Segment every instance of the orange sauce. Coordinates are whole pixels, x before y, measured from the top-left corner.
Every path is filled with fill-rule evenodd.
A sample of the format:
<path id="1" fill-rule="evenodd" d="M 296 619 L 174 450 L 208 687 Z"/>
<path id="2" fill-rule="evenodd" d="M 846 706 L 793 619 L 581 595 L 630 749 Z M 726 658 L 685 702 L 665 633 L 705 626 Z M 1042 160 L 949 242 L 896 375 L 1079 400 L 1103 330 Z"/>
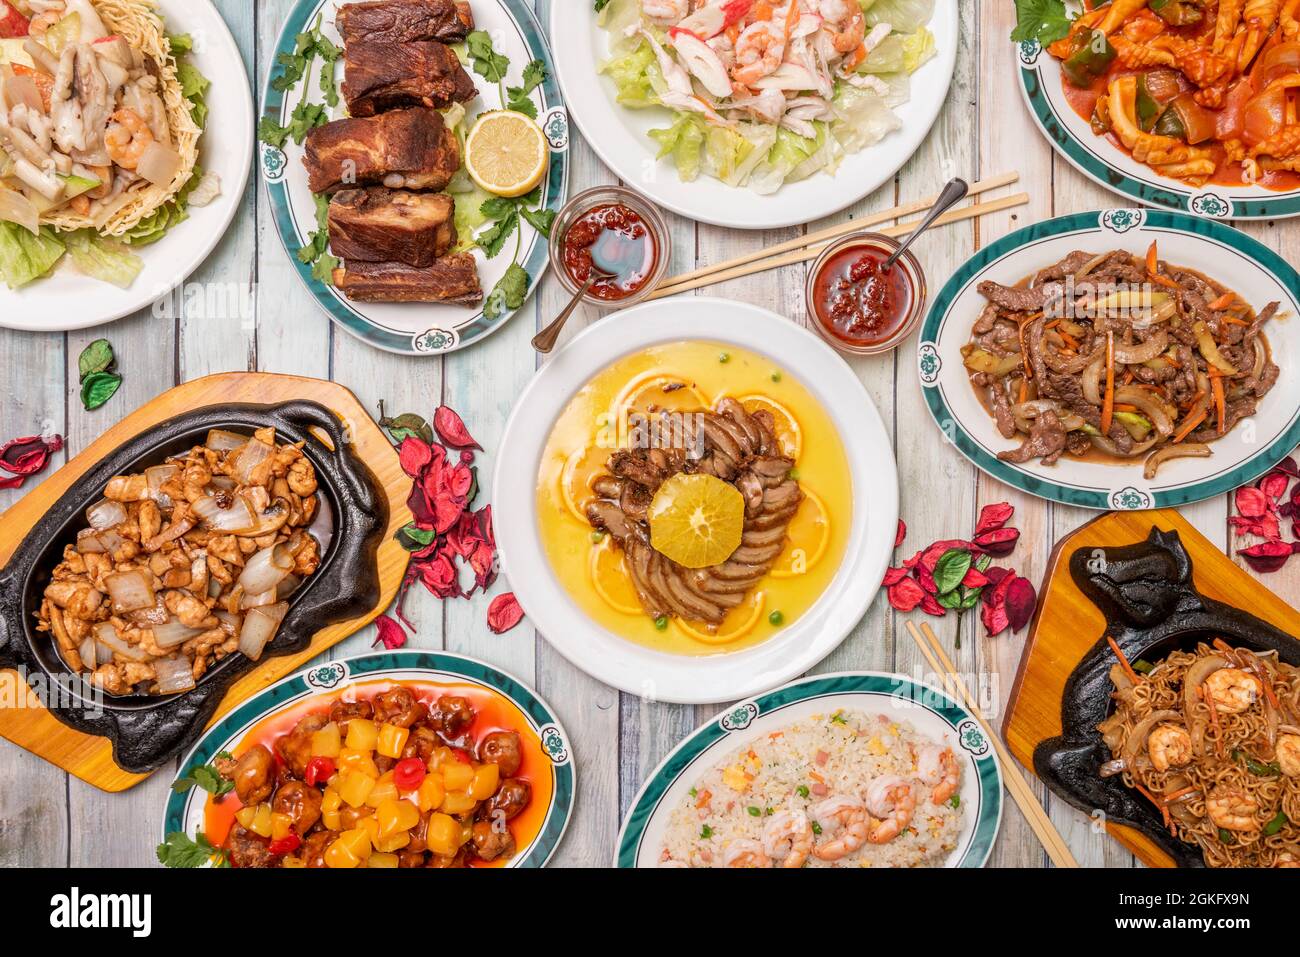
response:
<path id="1" fill-rule="evenodd" d="M 522 763 L 516 778 L 528 781 L 533 795 L 526 808 L 508 823 L 520 854 L 532 843 L 542 830 L 552 798 L 554 787 L 554 769 L 528 719 L 513 703 L 499 694 L 475 684 L 379 680 L 351 684 L 337 691 L 314 695 L 283 710 L 269 715 L 251 729 L 231 752 L 237 758 L 258 744 L 264 745 L 275 755 L 275 743 L 290 732 L 304 717 L 314 713 L 327 714 L 334 702 L 368 699 L 399 686 L 409 689 L 422 702 L 431 707 L 443 695 L 461 696 L 470 701 L 478 717 L 467 733 L 475 741 L 494 731 L 514 731 L 519 734 Z M 220 797 L 209 796 L 205 807 L 204 833 L 214 846 L 224 847 L 236 814 L 243 806 L 233 791 Z M 504 867 L 506 860 L 491 862 L 473 861 L 472 867 Z"/>

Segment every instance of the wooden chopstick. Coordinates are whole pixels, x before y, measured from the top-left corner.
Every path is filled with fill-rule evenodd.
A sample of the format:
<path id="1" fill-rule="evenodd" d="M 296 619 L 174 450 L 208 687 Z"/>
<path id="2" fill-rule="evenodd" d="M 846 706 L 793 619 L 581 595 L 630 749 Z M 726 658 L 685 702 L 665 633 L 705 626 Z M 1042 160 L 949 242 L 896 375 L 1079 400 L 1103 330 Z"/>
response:
<path id="1" fill-rule="evenodd" d="M 967 709 L 979 724 L 994 747 L 1003 772 L 1004 783 L 1041 842 L 1055 866 L 1062 868 L 1078 868 L 1078 863 L 1021 773 L 998 735 L 983 716 L 978 703 L 972 695 L 928 623 L 923 624 L 924 638 L 914 622 L 908 620 L 907 629 L 951 697 L 963 701 Z"/>
<path id="2" fill-rule="evenodd" d="M 669 297 L 698 288 L 735 279 L 817 258 L 829 243 L 825 242 L 810 248 L 801 249 L 718 271 L 713 267 L 692 279 L 674 279 L 671 286 L 660 285 L 646 301 Z M 950 211 L 935 221 L 936 226 L 947 225 L 1026 204 L 1029 198 L 1027 193 L 1019 193 L 1007 197 Z M 877 230 L 883 235 L 895 237 L 910 233 L 918 224 L 918 220 Z M 862 222 L 858 221 L 858 228 L 862 228 Z"/>
<path id="3" fill-rule="evenodd" d="M 927 210 L 938 200 L 936 195 L 880 211 L 772 246 L 750 252 L 737 257 L 667 278 L 661 282 L 656 293 L 717 272 L 727 271 L 746 264 L 816 244 L 823 244 L 874 225 Z M 1017 182 L 1020 173 L 1012 171 L 977 182 L 971 186 L 968 195 L 973 196 Z"/>

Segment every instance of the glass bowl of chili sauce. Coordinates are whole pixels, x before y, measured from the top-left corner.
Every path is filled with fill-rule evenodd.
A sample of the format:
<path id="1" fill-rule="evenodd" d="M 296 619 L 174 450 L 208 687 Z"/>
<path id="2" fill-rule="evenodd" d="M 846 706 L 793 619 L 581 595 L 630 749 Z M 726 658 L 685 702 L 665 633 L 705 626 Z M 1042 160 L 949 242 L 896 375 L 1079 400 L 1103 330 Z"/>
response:
<path id="1" fill-rule="evenodd" d="M 905 253 L 887 270 L 883 264 L 900 246 L 896 240 L 878 233 L 855 233 L 829 245 L 815 261 L 808 275 L 806 290 L 807 308 L 816 330 L 832 345 L 843 352 L 860 355 L 877 355 L 896 349 L 913 332 L 922 317 L 927 297 L 926 280 L 920 264 L 910 251 Z"/>
<path id="2" fill-rule="evenodd" d="M 658 210 L 638 193 L 617 185 L 589 189 L 573 197 L 559 213 L 553 225 L 550 252 L 552 264 L 563 285 L 573 294 L 577 294 L 588 277 L 594 262 L 615 276 L 611 279 L 597 279 L 584 297 L 586 303 L 604 307 L 621 307 L 640 302 L 649 295 L 665 276 L 671 253 L 671 240 L 667 226 Z"/>

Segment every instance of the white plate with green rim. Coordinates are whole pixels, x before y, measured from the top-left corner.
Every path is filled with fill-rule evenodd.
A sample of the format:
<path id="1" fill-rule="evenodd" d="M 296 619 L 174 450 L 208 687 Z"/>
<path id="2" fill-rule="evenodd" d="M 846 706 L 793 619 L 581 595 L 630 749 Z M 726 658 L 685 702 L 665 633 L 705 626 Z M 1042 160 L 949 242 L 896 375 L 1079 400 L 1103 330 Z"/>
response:
<path id="1" fill-rule="evenodd" d="M 959 0 L 937 0 L 927 25 L 935 40 L 937 54 L 911 75 L 910 100 L 894 110 L 903 125 L 872 146 L 846 157 L 833 175 L 822 172 L 795 183 L 787 183 L 771 195 L 761 195 L 749 189 L 733 188 L 704 174 L 691 182 L 681 181 L 670 158 L 657 160 L 658 146 L 647 132 L 672 125 L 674 114 L 665 108 L 631 109 L 619 104 L 617 86 L 599 70 L 610 57 L 610 36 L 599 24 L 592 0 L 551 0 L 550 36 L 559 80 L 572 117 L 595 152 L 620 179 L 667 209 L 700 222 L 740 229 L 771 229 L 813 222 L 851 206 L 891 179 L 922 145 L 946 101 L 954 73 L 960 37 Z"/>
<path id="2" fill-rule="evenodd" d="M 1098 185 L 1143 204 L 1215 219 L 1275 219 L 1300 216 L 1300 190 L 1279 191 L 1256 185 L 1208 183 L 1196 188 L 1181 180 L 1161 176 L 1107 139 L 1094 133 L 1088 120 L 1073 109 L 1065 94 L 1060 62 L 1034 41 L 1017 43 L 1018 82 L 1034 123 L 1062 157 Z"/>
<path id="3" fill-rule="evenodd" d="M 1300 443 L 1300 380 L 1292 366 L 1300 352 L 1300 274 L 1276 252 L 1238 230 L 1211 219 L 1152 209 L 1115 209 L 1060 217 L 1026 227 L 984 248 L 959 269 L 936 296 L 923 325 L 918 350 L 920 378 L 927 406 L 945 436 L 971 461 L 990 476 L 1034 496 L 1084 508 L 1126 510 L 1176 507 L 1229 492 L 1263 475 Z M 1271 301 L 1279 301 L 1279 319 L 1269 323 L 1264 330 L 1282 374 L 1273 389 L 1260 401 L 1257 416 L 1241 421 L 1225 436 L 1210 445 L 1211 457 L 1168 460 L 1151 481 L 1144 478 L 1142 458 L 1130 465 L 1064 458 L 1051 467 L 1036 461 L 1019 465 L 998 460 L 997 453 L 1017 447 L 1019 442 L 1002 438 L 967 377 L 961 351 L 985 302 L 976 287 L 986 279 L 1012 286 L 1076 250 L 1102 252 L 1121 248 L 1142 257 L 1153 242 L 1157 242 L 1161 260 L 1198 271 L 1233 290 L 1258 311 Z"/>
<path id="4" fill-rule="evenodd" d="M 377 348 L 398 354 L 427 356 L 445 354 L 469 346 L 502 327 L 518 310 L 504 309 L 489 316 L 484 303 L 469 305 L 429 303 L 368 303 L 352 301 L 312 276 L 312 266 L 301 262 L 298 255 L 316 229 L 315 198 L 308 188 L 303 147 L 289 138 L 282 149 L 259 142 L 259 167 L 269 195 L 274 223 L 295 271 L 319 306 L 346 332 Z M 547 64 L 547 78 L 531 95 L 538 121 L 550 145 L 550 166 L 542 184 L 538 209 L 559 210 L 567 195 L 569 121 L 554 76 L 548 44 L 529 4 L 522 0 L 472 0 L 475 28 L 490 33 L 496 51 L 511 60 L 507 81 L 497 85 L 470 71 L 480 95 L 466 105 L 465 132 L 479 114 L 503 108 L 503 89 L 519 83 L 524 66 L 537 59 Z M 516 261 L 529 275 L 528 295 L 535 291 L 549 265 L 547 238 L 521 219 L 518 233 L 508 240 L 503 251 L 489 260 L 479 248 L 474 250 L 482 287 L 487 295 Z M 333 17 L 342 0 L 297 0 L 284 23 L 272 60 L 295 53 L 296 37 L 320 21 L 323 35 L 341 45 Z M 269 70 L 263 86 L 261 116 L 287 127 L 294 111 L 305 98 L 322 103 L 317 76 L 321 64 L 317 58 L 311 76 L 303 79 L 287 95 L 276 90 L 273 83 L 284 71 L 276 64 Z M 346 116 L 343 102 L 329 113 L 333 120 Z M 341 85 L 346 69 L 340 57 L 335 80 Z"/>
<path id="5" fill-rule="evenodd" d="M 357 686 L 386 683 L 468 689 L 463 693 L 491 695 L 509 705 L 510 728 L 527 734 L 540 754 L 535 777 L 545 776 L 550 795 L 536 816 L 537 830 L 526 843 L 521 842 L 507 866 L 521 868 L 543 867 L 555 852 L 571 819 L 576 791 L 576 769 L 570 739 L 552 709 L 536 693 L 510 675 L 482 661 L 450 653 L 403 650 L 317 663 L 280 681 L 241 704 L 210 728 L 180 764 L 177 781 L 189 777 L 195 768 L 210 764 L 220 752 L 233 752 L 248 737 L 285 712 L 296 708 L 315 709 L 312 699 L 320 699 L 322 705 Z M 204 829 L 209 793 L 198 786 L 184 791 L 169 791 L 163 819 L 163 841 L 178 831 L 191 840 Z M 541 793 L 540 780 L 534 780 L 534 802 Z M 237 800 L 232 793 L 222 800 Z M 474 733 L 482 718 L 469 730 Z"/>
<path id="6" fill-rule="evenodd" d="M 943 693 L 901 675 L 871 672 L 825 674 L 807 678 L 733 706 L 690 735 L 654 770 L 634 800 L 620 833 L 614 866 L 622 868 L 658 868 L 673 811 L 689 799 L 697 782 L 731 753 L 760 738 L 816 716 L 828 720 L 838 710 L 853 710 L 910 724 L 915 731 L 952 748 L 962 768 L 958 807 L 966 809 L 955 848 L 948 854 L 943 866 L 973 868 L 985 866 L 1000 827 L 1003 797 L 1001 773 L 992 744 L 970 712 Z"/>

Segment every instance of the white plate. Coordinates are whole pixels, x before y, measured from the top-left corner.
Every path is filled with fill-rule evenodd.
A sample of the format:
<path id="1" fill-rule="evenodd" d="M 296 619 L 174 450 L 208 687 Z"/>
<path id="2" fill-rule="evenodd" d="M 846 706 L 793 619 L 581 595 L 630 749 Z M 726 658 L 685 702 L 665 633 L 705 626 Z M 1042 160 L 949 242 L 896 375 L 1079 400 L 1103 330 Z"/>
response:
<path id="1" fill-rule="evenodd" d="M 702 777 L 734 751 L 755 740 L 815 715 L 830 715 L 840 708 L 908 722 L 917 732 L 952 748 L 963 768 L 959 806 L 966 809 L 956 846 L 943 863 L 945 867 L 983 867 L 991 852 L 1000 824 L 1003 798 L 1001 772 L 991 743 L 969 711 L 942 693 L 902 675 L 864 672 L 818 675 L 791 684 L 750 701 L 742 702 L 695 731 L 671 752 L 647 780 L 632 805 L 621 829 L 615 867 L 657 868 L 672 814 Z"/>
<path id="2" fill-rule="evenodd" d="M 748 189 L 731 188 L 704 174 L 692 183 L 681 182 L 668 159 L 656 163 L 656 148 L 646 131 L 670 125 L 673 114 L 665 109 L 630 110 L 617 104 L 615 84 L 599 73 L 599 66 L 609 58 L 608 34 L 598 26 L 589 0 L 554 0 L 549 31 L 556 72 L 570 114 L 595 152 L 623 181 L 674 212 L 705 223 L 747 229 L 768 229 L 808 223 L 850 207 L 886 182 L 910 159 L 927 135 L 946 100 L 954 72 L 959 36 L 958 0 L 939 0 L 928 27 L 934 35 L 938 54 L 912 76 L 910 101 L 895 110 L 903 127 L 872 147 L 846 157 L 834 176 L 820 173 L 800 182 L 785 185 L 773 195 L 761 196 Z"/>
<path id="3" fill-rule="evenodd" d="M 927 403 L 937 424 L 964 455 L 989 475 L 1030 494 L 1067 504 L 1097 509 L 1142 509 L 1176 507 L 1234 490 L 1264 474 L 1300 443 L 1300 379 L 1293 368 L 1300 351 L 1300 274 L 1278 254 L 1242 232 L 1211 219 L 1160 210 L 1125 209 L 1076 214 L 1036 223 L 991 244 L 962 266 L 938 294 L 923 325 L 919 345 L 920 378 Z M 1163 465 L 1154 480 L 1145 480 L 1141 458 L 1129 466 L 1062 457 L 1053 467 L 1036 460 L 1019 466 L 996 459 L 996 453 L 1018 447 L 1019 442 L 1002 438 L 969 382 L 960 352 L 985 301 L 976 287 L 986 279 L 1012 286 L 1075 250 L 1102 251 L 1122 248 L 1141 257 L 1154 240 L 1164 261 L 1191 268 L 1230 287 L 1257 310 L 1274 300 L 1280 303 L 1279 316 L 1289 313 L 1292 318 L 1273 321 L 1264 329 L 1282 376 L 1260 403 L 1257 415 L 1243 421 L 1212 445 L 1212 457 L 1174 459 Z"/>
<path id="4" fill-rule="evenodd" d="M 893 451 L 879 414 L 858 379 L 840 357 L 815 335 L 767 309 L 723 299 L 680 297 L 634 307 L 608 317 L 581 333 L 534 378 L 519 399 L 500 445 L 511 453 L 499 458 L 494 480 L 494 524 L 502 567 L 524 610 L 539 632 L 573 664 L 605 683 L 648 698 L 684 703 L 729 701 L 771 689 L 809 669 L 838 646 L 867 611 L 892 556 L 898 518 L 898 489 Z M 778 359 L 782 369 L 809 390 L 835 424 L 850 467 L 855 508 L 842 566 L 820 599 L 798 620 L 761 645 L 708 657 L 672 655 L 635 644 L 594 623 L 573 601 L 552 572 L 539 531 L 536 485 L 543 449 L 556 420 L 578 390 L 618 359 L 658 344 L 689 340 L 727 343 Z"/>
<path id="5" fill-rule="evenodd" d="M 134 250 L 144 261 L 144 269 L 129 288 L 124 290 L 81 274 L 65 259 L 53 275 L 15 291 L 0 285 L 0 326 L 21 330 L 50 332 L 78 330 L 107 323 L 141 310 L 173 290 L 203 263 L 225 234 L 242 203 L 253 159 L 254 111 L 248 76 L 239 50 L 224 20 L 209 0 L 160 0 L 159 5 L 168 34 L 188 33 L 195 39 L 195 50 L 188 58 L 211 83 L 205 98 L 209 111 L 206 131 L 200 141 L 199 164 L 221 178 L 221 195 L 206 207 L 189 209 L 189 219 L 171 229 L 159 242 Z"/>

